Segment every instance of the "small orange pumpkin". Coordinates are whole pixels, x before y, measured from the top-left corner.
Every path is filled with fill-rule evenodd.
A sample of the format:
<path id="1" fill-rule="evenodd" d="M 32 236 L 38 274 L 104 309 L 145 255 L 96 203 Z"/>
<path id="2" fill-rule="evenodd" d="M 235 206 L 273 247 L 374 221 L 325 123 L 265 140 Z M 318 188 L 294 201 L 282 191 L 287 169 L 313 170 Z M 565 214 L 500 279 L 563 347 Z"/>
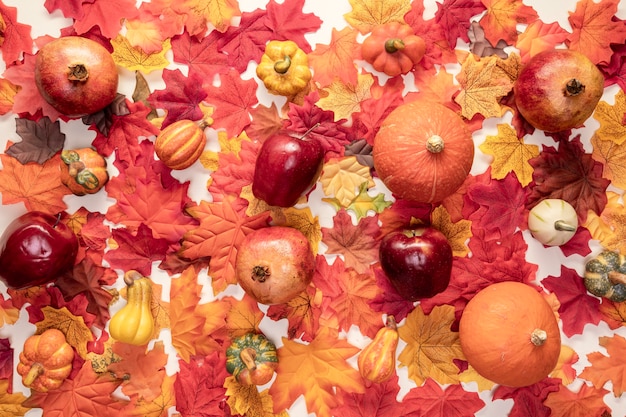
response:
<path id="1" fill-rule="evenodd" d="M 521 387 L 534 384 L 548 376 L 556 366 L 561 348 L 560 331 L 555 313 L 544 297 L 535 289 L 523 283 L 510 281 L 492 284 L 477 293 L 467 304 L 462 314 L 459 325 L 459 337 L 462 350 L 469 364 L 482 376 L 498 384 L 513 387 Z"/>
<path id="2" fill-rule="evenodd" d="M 425 41 L 419 36 L 415 34 L 412 27 L 403 23 L 393 21 L 387 23 L 381 24 L 375 27 L 370 35 L 363 41 L 361 50 L 363 59 L 372 65 L 375 70 L 382 72 L 390 76 L 395 76 L 408 73 L 421 61 L 425 53 L 426 47 Z"/>
<path id="3" fill-rule="evenodd" d="M 418 100 L 402 104 L 392 111 L 383 122 L 374 140 L 373 151 L 374 166 L 379 177 L 389 190 L 399 198 L 422 203 L 437 203 L 456 191 L 466 179 L 472 167 L 474 155 L 474 144 L 470 133 L 461 117 L 450 109 L 439 103 Z"/>
<path id="4" fill-rule="evenodd" d="M 70 189 L 72 193 L 79 196 L 96 193 L 106 184 L 109 178 L 107 170 L 107 161 L 98 152 L 91 148 L 81 148 L 72 150 L 63 150 L 61 154 L 61 182 Z"/>
<path id="5" fill-rule="evenodd" d="M 204 131 L 205 124 L 196 122 L 189 120 L 179 120 L 164 128 L 156 138 L 154 146 L 158 158 L 167 166 L 172 169 L 184 169 L 189 167 L 198 160 L 204 149 L 206 144 L 206 137 Z"/>
<path id="6" fill-rule="evenodd" d="M 36 391 L 43 392 L 59 388 L 65 379 L 71 374 L 74 357 L 74 351 L 71 345 L 68 344 L 64 333 L 57 329 L 51 328 L 38 335 L 33 335 L 26 339 L 23 349 L 19 356 L 19 362 L 17 368 L 18 375 L 21 375 L 24 386 L 28 387 Z"/>

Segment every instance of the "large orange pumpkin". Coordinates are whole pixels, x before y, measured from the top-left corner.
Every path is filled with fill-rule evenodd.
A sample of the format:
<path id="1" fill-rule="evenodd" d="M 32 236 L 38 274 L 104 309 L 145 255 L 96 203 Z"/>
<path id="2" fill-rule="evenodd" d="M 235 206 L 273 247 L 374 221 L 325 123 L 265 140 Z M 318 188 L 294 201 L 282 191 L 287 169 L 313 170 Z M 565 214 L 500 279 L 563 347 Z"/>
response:
<path id="1" fill-rule="evenodd" d="M 453 193 L 461 186 L 471 169 L 474 156 L 474 144 L 470 133 L 461 117 L 453 111 L 439 103 L 419 100 L 403 104 L 394 109 L 383 122 L 374 140 L 373 152 L 374 164 L 377 174 L 390 191 L 398 198 L 424 203 L 436 203 Z"/>
<path id="2" fill-rule="evenodd" d="M 469 364 L 482 376 L 498 384 L 514 387 L 519 387 L 531 385 L 547 377 L 553 370 L 557 363 L 561 347 L 560 333 L 556 316 L 550 305 L 538 291 L 530 286 L 519 282 L 500 282 L 489 286 L 480 291 L 469 301 L 464 310 L 459 325 L 459 337 L 462 350 Z"/>

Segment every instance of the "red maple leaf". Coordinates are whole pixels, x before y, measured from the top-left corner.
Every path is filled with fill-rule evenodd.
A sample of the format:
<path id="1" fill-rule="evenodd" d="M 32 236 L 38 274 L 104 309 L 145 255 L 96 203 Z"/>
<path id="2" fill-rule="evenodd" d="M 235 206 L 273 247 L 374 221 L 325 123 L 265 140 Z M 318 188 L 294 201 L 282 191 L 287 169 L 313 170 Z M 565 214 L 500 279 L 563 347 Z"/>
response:
<path id="1" fill-rule="evenodd" d="M 514 388 L 503 386 L 498 386 L 495 390 L 493 396 L 493 400 L 499 400 L 514 399 L 513 406 L 507 417 L 526 417 L 530 416 L 537 417 L 546 417 L 550 416 L 551 412 L 549 408 L 543 404 L 544 401 L 550 393 L 558 391 L 561 384 L 561 380 L 556 378 L 545 378 L 539 382 L 528 387 Z"/>
<path id="2" fill-rule="evenodd" d="M 589 295 L 584 285 L 583 280 L 577 271 L 571 269 L 561 265 L 561 272 L 560 276 L 548 276 L 542 280 L 542 285 L 548 290 L 556 295 L 560 305 L 558 310 L 562 323 L 563 333 L 569 337 L 582 333 L 585 325 L 590 324 L 598 324 L 602 318 L 599 308 L 600 302 L 597 298 Z"/>
<path id="3" fill-rule="evenodd" d="M 88 3 L 92 3 L 96 0 L 45 0 L 44 5 L 48 12 L 52 13 L 57 10 L 61 11 L 64 17 L 74 19 L 81 19 L 84 15 L 83 4 Z"/>
<path id="4" fill-rule="evenodd" d="M 203 119 L 204 115 L 199 105 L 205 98 L 207 94 L 202 88 L 198 88 L 203 84 L 203 76 L 195 72 L 190 72 L 186 78 L 179 69 L 172 70 L 166 69 L 163 72 L 163 80 L 165 84 L 165 88 L 161 90 L 157 90 L 150 94 L 148 101 L 152 107 L 166 110 L 167 113 L 162 124 L 162 128 L 180 119 L 197 120 Z"/>
<path id="5" fill-rule="evenodd" d="M 465 196 L 466 202 L 463 207 L 463 214 L 466 219 L 472 221 L 472 229 L 479 228 L 484 232 L 484 237 L 488 239 L 499 239 L 503 236 L 512 234 L 525 219 L 528 190 L 522 187 L 514 173 L 509 173 L 504 179 L 500 180 L 491 179 L 487 173 L 488 182 L 480 181 L 468 186 Z"/>
<path id="6" fill-rule="evenodd" d="M 476 392 L 465 391 L 462 385 L 457 384 L 453 384 L 444 389 L 432 378 L 428 378 L 422 386 L 410 390 L 402 400 L 402 405 L 405 410 L 411 410 L 403 416 L 407 417 L 417 417 L 421 416 L 438 417 L 462 417 L 470 415 L 474 415 L 485 406 L 485 402 L 480 398 Z"/>
<path id="7" fill-rule="evenodd" d="M 312 50 L 310 45 L 305 37 L 305 34 L 316 32 L 320 27 L 322 23 L 321 19 L 312 13 L 303 13 L 302 10 L 306 0 L 286 0 L 279 4 L 274 0 L 270 0 L 266 7 L 267 13 L 265 17 L 265 24 L 273 33 L 273 39 L 282 40 L 293 40 L 304 52 L 308 53 Z"/>
<path id="8" fill-rule="evenodd" d="M 338 407 L 333 408 L 333 415 L 345 417 L 374 417 L 397 416 L 404 416 L 407 409 L 397 399 L 399 391 L 398 375 L 394 375 L 383 383 L 370 384 L 363 393 L 348 393 L 341 389 L 337 389 L 337 395 L 340 399 Z"/>
<path id="9" fill-rule="evenodd" d="M 437 10 L 435 14 L 435 22 L 442 27 L 447 35 L 448 44 L 454 47 L 457 43 L 457 39 L 461 39 L 469 43 L 468 33 L 471 25 L 471 17 L 481 14 L 486 9 L 480 0 L 444 0 L 443 3 L 437 3 Z"/>
<path id="10" fill-rule="evenodd" d="M 398 229 L 410 227 L 416 221 L 420 221 L 423 223 L 429 223 L 432 210 L 432 205 L 428 204 L 414 202 L 402 199 L 398 199 L 385 209 L 379 215 L 379 220 L 381 223 L 381 230 L 384 235 Z"/>
<path id="11" fill-rule="evenodd" d="M 79 35 L 89 32 L 95 26 L 99 27 L 102 35 L 110 39 L 114 38 L 119 34 L 123 20 L 135 18 L 138 14 L 135 0 L 94 0 L 90 1 L 82 2 L 83 11 L 82 16 L 74 21 L 73 27 Z"/>
<path id="12" fill-rule="evenodd" d="M 13 355 L 14 351 L 11 347 L 11 343 L 9 339 L 0 339 L 0 379 L 8 379 L 12 384 L 13 360 Z"/>
<path id="13" fill-rule="evenodd" d="M 531 184 L 531 193 L 529 197 L 529 208 L 544 198 L 560 198 L 570 203 L 577 211 L 580 223 L 584 223 L 589 209 L 598 214 L 602 212 L 607 202 L 606 188 L 610 185 L 610 181 L 602 176 L 603 168 L 601 163 L 594 160 L 591 154 L 585 153 L 579 134 L 574 139 L 568 140 L 561 138 L 559 142 L 558 150 L 552 147 L 544 146 L 540 155 L 529 160 L 534 170 L 533 175 L 534 185 Z"/>
<path id="14" fill-rule="evenodd" d="M 219 168 L 211 175 L 212 181 L 209 187 L 209 191 L 216 201 L 221 201 L 226 195 L 235 196 L 239 196 L 242 191 L 243 187 L 250 185 L 253 182 L 255 161 L 261 146 L 261 143 L 257 141 L 241 141 L 241 149 L 238 155 L 234 153 L 221 153 L 219 157 Z"/>
<path id="15" fill-rule="evenodd" d="M 392 315 L 399 321 L 403 319 L 413 310 L 415 306 L 413 302 L 408 301 L 400 295 L 396 289 L 392 285 L 388 278 L 378 263 L 372 267 L 372 272 L 374 275 L 379 290 L 374 298 L 369 303 L 370 307 L 375 311 L 384 313 L 390 315 Z"/>
<path id="16" fill-rule="evenodd" d="M 5 26 L 2 32 L 4 40 L 0 48 L 2 51 L 2 57 L 6 65 L 8 66 L 20 60 L 22 53 L 31 53 L 32 49 L 33 41 L 31 37 L 31 26 L 20 23 L 17 18 L 17 8 L 13 7 L 7 6 L 0 2 L 0 14 L 4 21 Z"/>
<path id="17" fill-rule="evenodd" d="M 456 63 L 457 60 L 453 50 L 456 45 L 456 41 L 452 46 L 448 41 L 448 36 L 442 25 L 437 22 L 435 18 L 425 20 L 423 17 L 425 9 L 422 2 L 412 2 L 411 9 L 405 16 L 405 20 L 413 29 L 415 34 L 423 38 L 426 44 L 426 50 L 424 56 L 418 65 L 425 69 L 431 69 L 446 63 Z"/>
<path id="18" fill-rule="evenodd" d="M 243 12 L 238 26 L 230 26 L 224 33 L 219 36 L 218 43 L 219 50 L 227 55 L 228 59 L 228 64 L 240 73 L 243 73 L 249 65 L 250 61 L 259 62 L 265 50 L 265 45 L 272 37 L 272 31 L 267 27 L 265 19 L 267 11 L 262 9 L 257 9 L 252 12 Z"/>
<path id="19" fill-rule="evenodd" d="M 124 270 L 134 269 L 144 276 L 149 276 L 152 271 L 152 263 L 156 261 L 163 261 L 169 246 L 168 240 L 160 238 L 155 238 L 151 229 L 143 223 L 140 223 L 134 235 L 125 228 L 114 228 L 112 231 L 112 238 L 117 243 L 118 247 L 105 253 L 104 258 L 110 265 L 113 268 Z"/>
<path id="20" fill-rule="evenodd" d="M 229 375 L 226 369 L 226 359 L 224 354 L 218 350 L 205 357 L 191 356 L 189 363 L 179 361 L 180 368 L 174 383 L 174 391 L 176 398 L 176 409 L 185 417 L 203 417 L 226 416 L 231 415 L 225 411 L 226 403 L 226 390 L 223 386 L 225 380 Z"/>
<path id="21" fill-rule="evenodd" d="M 206 102 L 215 107 L 213 128 L 224 128 L 230 136 L 237 136 L 251 123 L 250 112 L 253 107 L 258 103 L 257 90 L 258 86 L 255 79 L 243 80 L 240 75 L 236 70 L 231 69 L 227 73 L 220 76 L 220 86 L 208 85 L 204 87 L 207 93 Z"/>
<path id="22" fill-rule="evenodd" d="M 174 61 L 189 66 L 189 74 L 196 74 L 206 79 L 211 79 L 217 74 L 226 73 L 228 56 L 218 51 L 218 32 L 214 31 L 207 36 L 200 39 L 190 36 L 186 31 L 181 34 L 173 37 L 171 42 Z"/>
<path id="23" fill-rule="evenodd" d="M 319 328 L 319 317 L 321 312 L 318 304 L 315 298 L 317 291 L 314 286 L 309 285 L 305 291 L 287 303 L 274 305 L 270 305 L 267 311 L 266 315 L 273 320 L 278 321 L 284 319 L 288 319 L 287 337 L 292 340 L 300 338 L 304 341 L 309 342 L 313 340 Z"/>

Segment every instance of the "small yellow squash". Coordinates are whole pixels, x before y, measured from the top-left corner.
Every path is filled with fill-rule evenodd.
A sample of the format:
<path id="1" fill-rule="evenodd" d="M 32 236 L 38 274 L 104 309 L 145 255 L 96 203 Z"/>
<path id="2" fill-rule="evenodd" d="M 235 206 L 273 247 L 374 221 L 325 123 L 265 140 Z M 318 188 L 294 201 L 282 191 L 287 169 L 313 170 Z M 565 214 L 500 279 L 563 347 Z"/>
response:
<path id="1" fill-rule="evenodd" d="M 136 345 L 144 345 L 150 341 L 154 332 L 154 318 L 151 310 L 152 288 L 152 283 L 149 277 L 144 277 L 138 272 L 134 270 L 130 270 L 125 273 L 124 280 L 127 286 L 127 304 L 114 314 L 109 323 L 109 330 L 112 337 L 121 342 Z"/>

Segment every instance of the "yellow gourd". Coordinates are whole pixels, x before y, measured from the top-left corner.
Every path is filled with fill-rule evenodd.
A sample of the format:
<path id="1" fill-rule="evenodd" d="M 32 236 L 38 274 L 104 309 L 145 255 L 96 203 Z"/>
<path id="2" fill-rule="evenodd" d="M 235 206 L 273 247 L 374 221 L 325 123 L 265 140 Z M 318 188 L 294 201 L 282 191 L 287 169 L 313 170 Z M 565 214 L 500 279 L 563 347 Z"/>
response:
<path id="1" fill-rule="evenodd" d="M 126 272 L 124 276 L 124 280 L 127 286 L 127 304 L 114 314 L 109 324 L 109 330 L 112 337 L 121 342 L 136 345 L 142 345 L 148 343 L 151 339 L 154 332 L 154 320 L 151 309 L 152 285 L 150 278 L 144 277 L 137 271 L 132 270 Z"/>
<path id="2" fill-rule="evenodd" d="M 387 318 L 385 326 L 379 330 L 370 344 L 363 349 L 358 358 L 357 362 L 359 371 L 363 378 L 374 383 L 380 383 L 385 381 L 391 377 L 395 371 L 396 366 L 396 350 L 398 345 L 399 337 L 395 317 L 390 315 Z"/>

